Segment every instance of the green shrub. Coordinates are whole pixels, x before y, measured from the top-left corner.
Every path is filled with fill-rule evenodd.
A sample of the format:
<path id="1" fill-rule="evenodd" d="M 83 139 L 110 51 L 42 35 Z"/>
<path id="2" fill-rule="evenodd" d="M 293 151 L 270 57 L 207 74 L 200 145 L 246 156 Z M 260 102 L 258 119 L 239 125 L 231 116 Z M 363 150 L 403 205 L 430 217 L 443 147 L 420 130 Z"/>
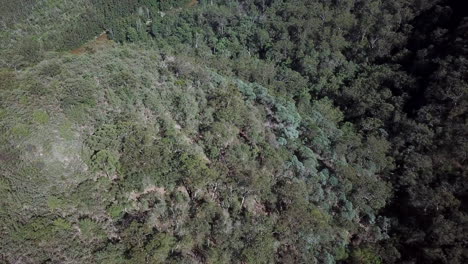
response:
<path id="1" fill-rule="evenodd" d="M 32 117 L 34 122 L 38 124 L 39 124 L 43 125 L 48 123 L 49 121 L 49 116 L 46 111 L 42 110 L 35 110 L 33 113 Z"/>
<path id="2" fill-rule="evenodd" d="M 53 221 L 53 225 L 55 226 L 58 231 L 63 231 L 61 230 L 68 231 L 72 229 L 72 224 L 68 221 L 62 218 L 57 218 L 57 219 Z"/>
<path id="3" fill-rule="evenodd" d="M 24 124 L 16 124 L 11 130 L 12 135 L 16 137 L 25 137 L 31 134 L 31 131 L 28 125 Z"/>
<path id="4" fill-rule="evenodd" d="M 5 70 L 0 70 L 0 92 L 3 90 L 12 90 L 16 87 L 17 83 L 16 79 L 16 75 L 14 72 Z"/>
<path id="5" fill-rule="evenodd" d="M 109 176 L 119 171 L 120 165 L 119 160 L 116 154 L 110 151 L 106 150 L 99 150 L 92 156 L 91 157 L 91 167 L 92 167 L 94 171 L 102 171 L 104 172 Z"/>
<path id="6" fill-rule="evenodd" d="M 49 196 L 47 200 L 47 204 L 50 210 L 61 209 L 63 208 L 65 204 L 63 200 L 55 196 Z"/>
<path id="7" fill-rule="evenodd" d="M 368 248 L 360 248 L 353 250 L 351 253 L 351 262 L 354 264 L 382 264 L 382 260 L 381 259 L 372 249 Z"/>

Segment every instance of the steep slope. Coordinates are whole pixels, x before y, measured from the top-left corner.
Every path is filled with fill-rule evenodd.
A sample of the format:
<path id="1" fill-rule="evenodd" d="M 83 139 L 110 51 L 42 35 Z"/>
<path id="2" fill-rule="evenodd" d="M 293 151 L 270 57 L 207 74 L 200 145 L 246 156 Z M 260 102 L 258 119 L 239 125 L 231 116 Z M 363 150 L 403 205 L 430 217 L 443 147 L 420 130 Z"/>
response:
<path id="1" fill-rule="evenodd" d="M 465 263 L 467 226 L 466 143 L 467 90 L 466 14 L 456 1 L 387 1 L 371 0 L 309 1 L 257 0 L 253 1 L 125 0 L 20 0 L 21 6 L 2 1 L 0 32 L 0 262 L 10 263 L 432 263 Z"/>
<path id="2" fill-rule="evenodd" d="M 3 259 L 10 262 L 39 263 L 46 261 L 76 263 L 88 262 L 127 263 L 141 263 L 144 259 L 154 261 L 226 262 L 238 259 L 258 263 L 278 259 L 328 261 L 348 244 L 353 234 L 365 232 L 381 234 L 373 219 L 362 221 L 362 214 L 372 216 L 384 203 L 385 197 L 376 198 L 389 191 L 374 175 L 381 169 L 378 163 L 361 168 L 359 159 L 346 157 L 330 145 L 367 149 L 375 139 L 362 140 L 348 124 L 339 125 L 340 113 L 326 100 L 317 101 L 307 110 L 310 116 L 302 117 L 292 102 L 271 96 L 266 88 L 221 75 L 176 57 L 161 57 L 158 52 L 134 45 L 125 45 L 81 55 L 56 54 L 21 72 L 2 71 L 1 105 L 2 209 L 1 214 Z M 308 136 L 301 136 L 306 129 Z"/>

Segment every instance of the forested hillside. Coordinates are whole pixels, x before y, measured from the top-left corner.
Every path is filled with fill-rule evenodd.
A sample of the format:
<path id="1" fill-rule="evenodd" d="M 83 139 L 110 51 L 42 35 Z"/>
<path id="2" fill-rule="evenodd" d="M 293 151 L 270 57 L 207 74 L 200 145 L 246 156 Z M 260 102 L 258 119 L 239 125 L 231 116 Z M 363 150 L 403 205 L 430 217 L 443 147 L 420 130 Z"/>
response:
<path id="1" fill-rule="evenodd" d="M 468 263 L 468 10 L 460 0 L 413 1 L 409 0 L 288 0 L 36 0 L 0 1 L 0 263 L 341 263 L 358 264 L 401 263 Z"/>

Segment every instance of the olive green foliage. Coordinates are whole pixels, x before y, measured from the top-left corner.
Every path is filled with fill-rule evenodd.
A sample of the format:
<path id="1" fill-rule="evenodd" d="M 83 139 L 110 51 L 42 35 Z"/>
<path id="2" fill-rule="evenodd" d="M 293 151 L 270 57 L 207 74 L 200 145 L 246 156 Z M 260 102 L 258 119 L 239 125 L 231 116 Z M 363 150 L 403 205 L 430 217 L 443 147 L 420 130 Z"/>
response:
<path id="1" fill-rule="evenodd" d="M 326 144 L 338 144 L 344 134 L 340 125 L 335 124 L 343 118 L 328 100 L 319 101 L 309 110 L 320 119 L 303 119 L 292 101 L 275 97 L 262 85 L 220 75 L 212 71 L 198 69 L 189 62 L 170 57 L 163 59 L 157 52 L 145 51 L 141 46 L 127 46 L 80 57 L 55 56 L 17 75 L 4 73 L 5 81 L 10 87 L 1 90 L 5 102 L 12 102 L 3 110 L 11 114 L 2 120 L 3 140 L 16 147 L 2 150 L 8 161 L 4 168 L 6 196 L 18 197 L 4 205 L 5 228 L 14 228 L 7 223 L 30 213 L 13 210 L 22 206 L 41 212 L 42 218 L 15 225 L 22 233 L 4 240 L 3 246 L 13 249 L 30 242 L 37 251 L 30 251 L 31 261 L 39 261 L 55 255 L 54 259 L 77 259 L 94 262 L 123 260 L 138 263 L 147 258 L 156 263 L 167 260 L 202 258 L 223 262 L 239 259 L 255 263 L 272 262 L 275 258 L 273 253 L 291 243 L 303 244 L 300 251 L 303 258 L 325 258 L 322 252 L 333 253 L 348 242 L 347 237 L 334 235 L 342 229 L 358 231 L 358 213 L 355 208 L 364 208 L 369 215 L 384 204 L 385 194 L 380 204 L 371 204 L 355 195 L 348 185 L 362 183 L 339 170 L 355 170 L 358 164 L 345 162 Z M 309 129 L 314 131 L 324 143 L 314 143 L 300 134 Z M 334 217 L 332 213 L 339 209 L 334 203 L 357 203 Z M 48 87 L 50 93 L 36 92 L 28 83 L 37 80 L 33 87 Z M 359 168 L 365 177 L 372 175 L 376 169 Z M 106 242 L 119 238 L 119 251 Z M 63 238 L 77 237 L 59 247 L 55 247 Z M 38 95 L 29 97 L 23 104 L 21 97 L 34 92 Z M 49 241 L 47 246 L 37 246 L 42 239 Z M 295 183 L 302 191 L 289 191 Z M 35 198 L 39 188 L 45 197 Z M 16 259 L 12 250 L 5 258 Z M 32 175 L 21 181 L 19 175 Z M 265 222 L 259 229 L 256 221 Z M 179 73 L 182 66 L 185 72 L 183 77 Z M 272 211 L 277 202 L 282 205 Z M 52 70 L 58 64 L 61 70 Z M 344 219 L 342 214 L 352 214 Z M 79 119 L 75 111 L 81 111 Z M 351 127 L 347 133 L 355 133 Z M 42 75 L 48 78 L 35 79 Z"/>
<path id="2" fill-rule="evenodd" d="M 8 2 L 0 30 L 0 219 L 0 262 L 15 263 L 360 263 L 376 264 L 403 261 L 427 263 L 464 263 L 467 257 L 463 250 L 467 219 L 462 199 L 466 197 L 466 150 L 467 64 L 464 43 L 462 14 L 449 15 L 454 6 L 445 3 L 400 1 L 256 1 L 49 0 L 34 2 L 22 0 L 18 8 Z M 117 43 L 98 50 L 86 50 L 77 55 L 67 53 L 104 32 Z M 437 18 L 421 27 L 433 15 Z"/>
<path id="3" fill-rule="evenodd" d="M 371 249 L 365 248 L 361 248 L 363 249 L 357 249 L 353 251 L 351 257 L 352 263 L 372 264 L 380 264 L 383 262 L 382 261 L 379 256 L 377 256 Z"/>

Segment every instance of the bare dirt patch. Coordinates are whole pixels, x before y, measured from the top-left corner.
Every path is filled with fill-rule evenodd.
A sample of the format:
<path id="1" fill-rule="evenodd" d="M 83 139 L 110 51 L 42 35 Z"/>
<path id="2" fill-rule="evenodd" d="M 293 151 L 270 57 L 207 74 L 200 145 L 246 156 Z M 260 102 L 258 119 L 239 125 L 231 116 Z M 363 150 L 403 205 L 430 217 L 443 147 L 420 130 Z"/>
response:
<path id="1" fill-rule="evenodd" d="M 101 49 L 107 48 L 107 47 L 111 46 L 114 42 L 111 40 L 106 32 L 103 32 L 93 40 L 88 42 L 80 47 L 69 52 L 76 55 L 79 55 L 87 53 L 93 53 Z"/>
<path id="2" fill-rule="evenodd" d="M 198 1 L 196 0 L 192 0 L 186 5 L 189 7 L 191 7 L 198 4 Z"/>

